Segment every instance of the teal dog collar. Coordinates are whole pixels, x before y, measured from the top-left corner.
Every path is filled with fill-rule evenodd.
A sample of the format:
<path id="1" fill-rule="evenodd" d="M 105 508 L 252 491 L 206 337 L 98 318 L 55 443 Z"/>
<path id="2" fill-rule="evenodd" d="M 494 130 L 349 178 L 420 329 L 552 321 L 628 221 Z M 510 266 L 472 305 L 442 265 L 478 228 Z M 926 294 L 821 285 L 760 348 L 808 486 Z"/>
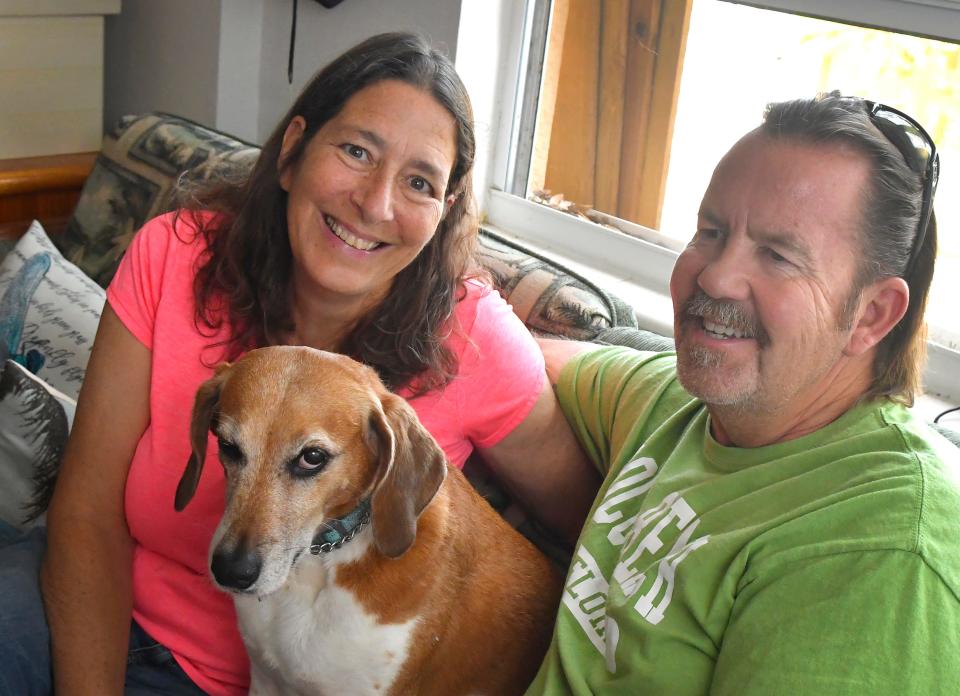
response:
<path id="1" fill-rule="evenodd" d="M 309 549 L 312 555 L 317 555 L 335 550 L 351 540 L 367 523 L 370 518 L 370 499 L 365 499 L 352 511 L 341 518 L 326 521 L 314 537 L 313 542 Z"/>

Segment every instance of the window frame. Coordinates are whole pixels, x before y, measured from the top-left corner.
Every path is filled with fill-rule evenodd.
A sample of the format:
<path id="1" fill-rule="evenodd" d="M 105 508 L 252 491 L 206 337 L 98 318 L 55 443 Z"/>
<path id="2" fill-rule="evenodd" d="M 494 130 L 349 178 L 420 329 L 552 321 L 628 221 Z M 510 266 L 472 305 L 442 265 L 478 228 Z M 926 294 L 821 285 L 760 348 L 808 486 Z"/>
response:
<path id="1" fill-rule="evenodd" d="M 529 201 L 509 191 L 517 190 L 514 164 L 523 137 L 529 137 L 529 126 L 521 119 L 524 102 L 529 114 L 529 90 L 525 98 L 523 85 L 537 84 L 529 79 L 528 63 L 531 27 L 536 23 L 542 29 L 550 0 L 502 0 L 506 15 L 524 19 L 512 24 L 503 43 L 511 48 L 501 55 L 502 86 L 495 109 L 502 124 L 492 142 L 491 163 L 486 186 L 480 189 L 486 224 L 591 275 L 634 307 L 642 327 L 672 336 L 672 312 L 669 308 L 669 276 L 683 243 L 653 230 L 622 220 L 610 219 L 622 229 L 630 228 L 633 237 Z M 864 25 L 862 17 L 869 16 L 872 27 L 960 42 L 960 0 L 721 0 L 721 1 Z M 928 360 L 924 377 L 927 394 L 960 404 L 960 352 L 928 340 Z"/>

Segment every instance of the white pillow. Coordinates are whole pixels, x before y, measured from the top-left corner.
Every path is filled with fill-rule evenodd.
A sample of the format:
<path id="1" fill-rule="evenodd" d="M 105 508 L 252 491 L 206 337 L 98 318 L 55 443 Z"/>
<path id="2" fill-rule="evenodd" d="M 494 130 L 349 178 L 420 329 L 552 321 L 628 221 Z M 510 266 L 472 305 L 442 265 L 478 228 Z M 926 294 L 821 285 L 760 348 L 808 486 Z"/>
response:
<path id="1" fill-rule="evenodd" d="M 14 361 L 8 359 L 0 368 L 0 518 L 18 528 L 27 526 L 29 513 L 37 515 L 45 511 L 60 464 L 69 429 L 72 423 L 76 402 L 54 389 Z"/>
<path id="2" fill-rule="evenodd" d="M 105 291 L 75 266 L 64 258 L 47 236 L 39 222 L 35 221 L 0 264 L 0 362 L 9 358 L 16 360 L 56 389 L 75 399 L 78 395 L 105 300 Z"/>

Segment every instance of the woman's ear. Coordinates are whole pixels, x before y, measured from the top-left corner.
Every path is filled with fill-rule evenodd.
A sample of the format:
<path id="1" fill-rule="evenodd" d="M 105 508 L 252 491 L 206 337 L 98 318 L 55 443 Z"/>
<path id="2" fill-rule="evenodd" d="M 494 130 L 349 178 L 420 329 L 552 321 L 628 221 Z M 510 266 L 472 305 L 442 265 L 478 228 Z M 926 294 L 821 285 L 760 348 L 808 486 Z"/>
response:
<path id="1" fill-rule="evenodd" d="M 300 141 L 304 134 L 306 126 L 305 118 L 298 115 L 292 119 L 285 130 L 281 145 L 281 150 L 278 159 L 277 165 L 279 173 L 279 179 L 281 186 L 285 191 L 289 192 L 291 177 L 290 169 L 283 166 L 290 153 Z"/>
<path id="2" fill-rule="evenodd" d="M 456 201 L 458 195 L 454 194 L 450 194 L 443 200 L 443 208 L 440 220 L 442 221 L 444 220 Z"/>

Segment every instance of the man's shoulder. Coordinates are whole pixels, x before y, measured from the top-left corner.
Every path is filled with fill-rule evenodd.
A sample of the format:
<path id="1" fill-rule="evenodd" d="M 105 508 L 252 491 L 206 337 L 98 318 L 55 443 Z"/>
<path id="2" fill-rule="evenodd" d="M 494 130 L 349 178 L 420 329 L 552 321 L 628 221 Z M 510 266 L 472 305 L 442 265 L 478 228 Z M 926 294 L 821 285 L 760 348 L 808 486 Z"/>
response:
<path id="1" fill-rule="evenodd" d="M 960 594 L 960 450 L 911 410 L 893 403 L 877 403 L 863 409 L 863 417 L 847 434 L 851 449 L 843 457 L 849 466 L 863 466 L 864 474 L 856 478 L 857 497 L 863 505 L 864 522 L 879 532 L 879 537 L 898 541 L 894 546 L 917 555 L 938 574 L 954 592 Z"/>
<path id="2" fill-rule="evenodd" d="M 695 400 L 682 388 L 677 377 L 675 352 L 648 352 L 620 346 L 602 346 L 575 356 L 565 365 L 558 382 L 558 394 L 585 407 L 589 404 L 606 404 L 613 407 L 621 418 L 628 417 L 634 419 L 648 416 L 653 408 L 659 413 L 671 413 Z"/>
<path id="3" fill-rule="evenodd" d="M 598 345 L 597 347 L 574 356 L 565 367 L 568 377 L 588 375 L 592 380 L 601 377 L 622 382 L 644 382 L 652 384 L 676 382 L 676 354 L 672 352 L 658 352 L 639 350 L 631 347 Z"/>
<path id="4" fill-rule="evenodd" d="M 896 429 L 901 435 L 905 448 L 909 451 L 944 461 L 960 462 L 960 448 L 920 417 L 916 411 L 894 403 L 884 403 L 878 405 L 878 411 L 884 423 L 888 426 Z"/>
<path id="5" fill-rule="evenodd" d="M 922 496 L 918 521 L 917 552 L 953 591 L 960 596 L 960 449 L 921 419 L 911 413 L 908 419 L 894 424 L 902 434 L 905 444 L 915 456 Z"/>
<path id="6" fill-rule="evenodd" d="M 820 430 L 802 438 L 772 446 L 764 457 L 760 451 L 740 453 L 741 459 L 753 454 L 752 466 L 739 472 L 747 491 L 756 490 L 754 514 L 770 521 L 753 556 L 755 570 L 772 573 L 786 564 L 807 563 L 844 554 L 910 553 L 935 566 L 948 554 L 960 562 L 960 461 L 952 447 L 902 407 L 876 403 L 859 405 Z M 736 451 L 724 452 L 726 465 Z"/>
<path id="7" fill-rule="evenodd" d="M 960 525 L 960 449 L 910 409 L 891 403 L 877 406 L 877 414 L 884 428 L 895 435 L 895 439 L 883 438 L 890 455 L 896 454 L 906 459 L 915 470 L 925 498 L 934 495 L 948 499 L 954 506 L 953 515 Z M 883 453 L 883 448 L 878 448 L 878 454 Z M 892 441 L 896 446 L 889 446 Z"/>
<path id="8" fill-rule="evenodd" d="M 915 461 L 920 458 L 953 462 L 954 467 L 960 464 L 960 449 L 935 430 L 912 409 L 888 400 L 879 400 L 854 407 L 834 423 L 822 428 L 819 432 L 824 444 L 843 443 L 851 453 L 862 454 L 872 453 L 885 459 L 898 458 Z"/>

